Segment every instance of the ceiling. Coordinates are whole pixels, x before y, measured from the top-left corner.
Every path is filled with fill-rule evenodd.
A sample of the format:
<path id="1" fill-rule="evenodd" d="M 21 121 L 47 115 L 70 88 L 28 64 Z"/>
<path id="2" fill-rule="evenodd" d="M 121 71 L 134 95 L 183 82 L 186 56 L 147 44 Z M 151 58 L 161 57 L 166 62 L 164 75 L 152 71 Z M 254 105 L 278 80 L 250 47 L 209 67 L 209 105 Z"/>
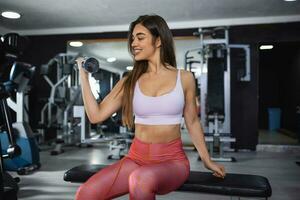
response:
<path id="1" fill-rule="evenodd" d="M 22 35 L 40 35 L 86 33 L 93 33 L 123 31 L 127 31 L 131 21 L 135 20 L 139 15 L 148 14 L 158 14 L 165 18 L 171 29 L 177 29 L 222 26 L 228 26 L 252 24 L 280 23 L 291 22 L 300 22 L 300 0 L 288 3 L 281 0 L 87 0 L 89 1 L 78 0 L 0 0 L 0 12 L 8 10 L 19 12 L 22 16 L 21 19 L 15 20 L 6 19 L 0 16 L 0 35 L 10 32 L 16 32 Z M 92 56 L 99 59 L 101 67 L 110 71 L 121 73 L 126 70 L 126 66 L 132 65 L 132 59 L 128 53 L 126 40 L 122 41 L 117 41 L 86 43 L 81 48 L 73 48 L 68 45 L 68 53 L 80 53 L 87 56 Z M 188 49 L 200 46 L 197 41 L 186 41 L 175 40 L 176 53 L 177 63 L 179 67 L 183 67 L 184 54 Z M 116 57 L 117 61 L 113 63 L 106 62 L 107 57 Z"/>
<path id="2" fill-rule="evenodd" d="M 90 33 L 99 32 L 126 31 L 130 22 L 137 18 L 137 16 L 144 14 L 150 14 L 154 13 L 160 15 L 166 19 L 171 28 L 186 28 L 207 27 L 223 25 L 234 25 L 291 22 L 300 21 L 300 0 L 293 2 L 285 2 L 282 0 L 150 0 L 90 0 L 86 1 L 80 0 L 59 0 L 55 1 L 51 0 L 0 0 L 0 11 L 11 10 L 20 12 L 22 16 L 20 20 L 12 20 L 6 19 L 0 16 L 0 34 L 13 31 L 26 35 L 60 34 L 67 33 Z"/>

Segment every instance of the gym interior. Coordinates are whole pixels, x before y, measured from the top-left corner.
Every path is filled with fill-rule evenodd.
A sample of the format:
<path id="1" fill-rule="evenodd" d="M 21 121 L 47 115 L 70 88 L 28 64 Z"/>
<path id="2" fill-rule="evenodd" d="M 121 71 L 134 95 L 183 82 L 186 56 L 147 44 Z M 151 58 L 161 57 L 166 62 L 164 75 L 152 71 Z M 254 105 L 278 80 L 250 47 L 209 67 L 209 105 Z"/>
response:
<path id="1" fill-rule="evenodd" d="M 0 127 L 1 152 L 0 199 L 11 200 L 70 200 L 75 198 L 75 194 L 79 186 L 98 170 L 117 161 L 127 154 L 134 136 L 134 130 L 122 126 L 122 112 L 116 112 L 101 124 L 92 124 L 87 118 L 83 103 L 78 69 L 75 60 L 80 56 L 85 58 L 84 65 L 89 74 L 91 88 L 96 100 L 100 103 L 122 77 L 133 68 L 133 59 L 128 51 L 127 42 L 129 24 L 139 16 L 146 14 L 156 14 L 162 16 L 167 22 L 173 34 L 176 53 L 177 68 L 193 72 L 196 85 L 196 100 L 198 107 L 198 116 L 203 128 L 206 143 L 211 159 L 225 166 L 227 175 L 223 181 L 212 178 L 211 173 L 203 165 L 190 137 L 183 117 L 180 126 L 184 150 L 189 159 L 192 173 L 187 182 L 179 189 L 166 195 L 158 195 L 156 199 L 182 199 L 186 200 L 203 199 L 217 200 L 230 199 L 258 199 L 299 200 L 300 178 L 300 15 L 300 0 L 229 0 L 225 1 L 211 0 L 170 0 L 136 1 L 109 0 L 95 1 L 64 0 L 57 2 L 46 0 L 41 1 L 27 0 L 0 1 L 0 96 L 1 100 Z M 129 194 L 115 199 L 129 199 Z"/>

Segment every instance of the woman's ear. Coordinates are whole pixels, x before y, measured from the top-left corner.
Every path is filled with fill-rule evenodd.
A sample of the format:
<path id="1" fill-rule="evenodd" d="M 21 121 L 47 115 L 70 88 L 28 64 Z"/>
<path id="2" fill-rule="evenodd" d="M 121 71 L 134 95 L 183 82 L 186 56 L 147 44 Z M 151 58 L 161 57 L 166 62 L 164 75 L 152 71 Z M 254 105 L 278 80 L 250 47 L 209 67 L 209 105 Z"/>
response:
<path id="1" fill-rule="evenodd" d="M 161 47 L 161 40 L 159 36 L 156 40 L 155 45 L 157 48 Z"/>

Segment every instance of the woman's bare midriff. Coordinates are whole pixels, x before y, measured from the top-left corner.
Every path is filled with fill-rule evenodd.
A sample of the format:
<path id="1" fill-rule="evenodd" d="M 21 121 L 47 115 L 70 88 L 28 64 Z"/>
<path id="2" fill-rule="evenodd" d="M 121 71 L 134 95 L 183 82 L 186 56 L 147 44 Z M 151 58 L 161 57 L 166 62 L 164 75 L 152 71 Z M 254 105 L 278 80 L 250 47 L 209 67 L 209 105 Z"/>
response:
<path id="1" fill-rule="evenodd" d="M 135 124 L 135 137 L 140 140 L 146 143 L 166 143 L 174 140 L 178 138 L 180 138 L 181 134 L 180 133 L 180 124 L 172 125 L 151 125 Z"/>

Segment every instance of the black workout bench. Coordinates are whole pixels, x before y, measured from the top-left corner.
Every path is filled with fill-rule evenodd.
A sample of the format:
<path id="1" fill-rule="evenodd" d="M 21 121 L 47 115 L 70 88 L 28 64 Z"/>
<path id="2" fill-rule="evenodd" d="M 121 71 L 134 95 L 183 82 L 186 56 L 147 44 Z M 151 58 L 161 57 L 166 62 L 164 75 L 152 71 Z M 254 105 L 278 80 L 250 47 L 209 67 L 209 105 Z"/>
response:
<path id="1" fill-rule="evenodd" d="M 255 175 L 237 174 L 228 173 L 224 179 L 221 179 L 213 176 L 212 173 L 207 172 L 203 172 L 191 171 L 188 179 L 177 191 L 186 191 L 215 194 L 242 197 L 261 197 L 267 199 L 271 196 L 272 192 L 271 187 L 267 178 L 260 176 Z M 69 182 L 82 183 L 86 181 L 90 177 L 98 171 L 105 167 L 105 165 L 81 165 L 68 170 L 64 175 L 64 180 Z"/>

